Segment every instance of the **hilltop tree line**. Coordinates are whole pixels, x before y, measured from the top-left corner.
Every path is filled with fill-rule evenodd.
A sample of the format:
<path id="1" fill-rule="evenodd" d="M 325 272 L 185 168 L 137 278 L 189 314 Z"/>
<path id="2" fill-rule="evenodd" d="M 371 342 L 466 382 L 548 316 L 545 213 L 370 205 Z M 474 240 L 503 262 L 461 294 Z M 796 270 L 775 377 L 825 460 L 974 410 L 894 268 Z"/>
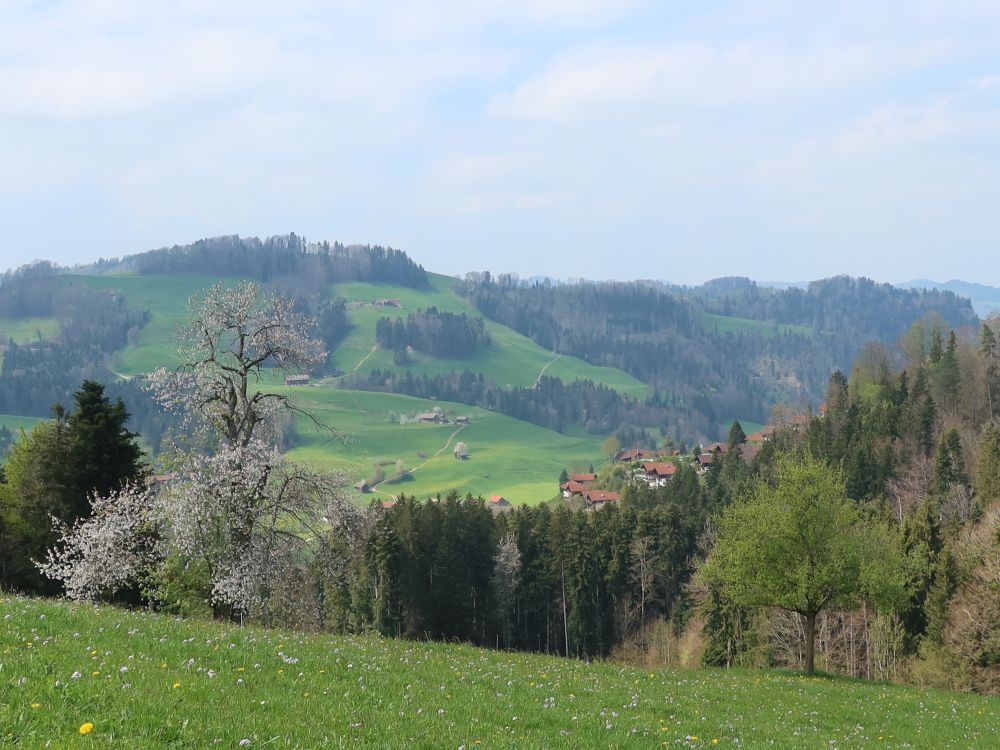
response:
<path id="1" fill-rule="evenodd" d="M 489 345 L 491 340 L 483 319 L 478 317 L 471 318 L 464 313 L 453 313 L 439 310 L 433 306 L 408 314 L 405 320 L 400 317 L 380 317 L 376 324 L 376 340 L 382 348 L 398 353 L 410 348 L 436 356 L 448 358 L 462 358 L 471 356 L 479 349 Z"/>
<path id="2" fill-rule="evenodd" d="M 366 281 L 394 284 L 416 288 L 426 288 L 430 285 L 423 267 L 416 263 L 403 251 L 379 245 L 349 245 L 325 242 L 310 244 L 302 237 L 292 233 L 262 239 L 232 235 L 203 239 L 191 244 L 149 251 L 124 258 L 121 264 L 141 274 L 206 274 L 214 276 L 234 276 L 266 282 L 280 282 L 292 285 L 354 281 Z"/>

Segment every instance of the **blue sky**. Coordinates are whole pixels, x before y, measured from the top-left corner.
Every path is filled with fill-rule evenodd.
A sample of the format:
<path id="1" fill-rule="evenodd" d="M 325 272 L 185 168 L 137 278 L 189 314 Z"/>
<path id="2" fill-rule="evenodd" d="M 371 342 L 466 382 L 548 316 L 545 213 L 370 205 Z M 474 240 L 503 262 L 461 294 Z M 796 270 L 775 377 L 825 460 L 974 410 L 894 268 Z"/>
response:
<path id="1" fill-rule="evenodd" d="M 0 268 L 45 257 L 65 264 L 128 253 L 219 234 L 267 235 L 294 231 L 308 238 L 389 244 L 405 249 L 428 269 L 455 274 L 481 269 L 574 278 L 654 278 L 686 283 L 735 274 L 773 280 L 804 280 L 846 272 L 891 281 L 960 278 L 1000 286 L 1000 3 L 990 0 L 813 3 L 610 0 L 331 1 L 327 0 L 7 1 L 0 21 Z"/>

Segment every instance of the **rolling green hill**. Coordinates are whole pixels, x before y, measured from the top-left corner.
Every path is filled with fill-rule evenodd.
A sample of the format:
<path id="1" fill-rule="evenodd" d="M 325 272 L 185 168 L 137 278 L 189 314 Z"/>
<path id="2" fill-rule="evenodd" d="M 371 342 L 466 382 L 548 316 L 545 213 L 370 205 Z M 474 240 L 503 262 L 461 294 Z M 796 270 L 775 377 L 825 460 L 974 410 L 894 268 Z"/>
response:
<path id="1" fill-rule="evenodd" d="M 432 291 L 420 291 L 385 284 L 349 283 L 334 285 L 331 295 L 346 298 L 353 330 L 333 356 L 341 369 L 350 372 L 361 368 L 408 369 L 414 373 L 432 375 L 466 368 L 484 374 L 503 386 L 532 385 L 541 373 L 566 380 L 589 379 L 636 397 L 644 397 L 648 390 L 646 385 L 621 371 L 611 368 L 593 366 L 573 357 L 559 356 L 539 346 L 526 337 L 501 324 L 486 321 L 492 344 L 468 359 L 447 359 L 416 353 L 413 362 L 402 368 L 397 368 L 392 362 L 392 352 L 374 349 L 376 323 L 379 318 L 402 316 L 419 309 L 435 306 L 439 311 L 479 316 L 468 300 L 450 292 L 451 278 L 429 273 Z M 400 299 L 401 308 L 385 308 L 372 306 L 371 301 L 382 298 Z"/>
<path id="2" fill-rule="evenodd" d="M 995 699 L 845 679 L 742 670 L 650 670 L 454 645 L 295 633 L 181 620 L 146 613 L 8 597 L 0 600 L 0 664 L 0 744 L 13 747 L 186 748 L 220 747 L 315 748 L 322 747 L 509 748 L 658 747 L 707 748 L 996 748 L 1000 706 Z"/>
<path id="3" fill-rule="evenodd" d="M 557 479 L 562 468 L 583 469 L 602 460 L 599 437 L 564 435 L 489 411 L 460 404 L 439 404 L 399 395 L 343 390 L 329 377 L 304 389 L 295 389 L 300 404 L 341 434 L 340 440 L 318 430 L 306 419 L 299 420 L 300 441 L 290 455 L 323 467 L 342 469 L 352 482 L 373 477 L 376 463 L 385 463 L 385 475 L 395 474 L 397 460 L 410 474 L 407 480 L 380 485 L 376 491 L 387 496 L 403 493 L 423 496 L 455 490 L 486 495 L 501 494 L 516 503 L 545 501 L 557 494 Z M 478 315 L 466 300 L 450 291 L 451 278 L 430 273 L 431 289 L 419 290 L 394 285 L 356 282 L 331 285 L 329 295 L 347 299 L 352 332 L 333 354 L 334 361 L 346 372 L 380 369 L 408 369 L 416 375 L 431 375 L 469 368 L 504 385 L 531 386 L 542 373 L 568 381 L 585 378 L 640 398 L 649 390 L 644 384 L 617 369 L 593 366 L 575 358 L 556 355 L 500 323 L 487 322 L 492 343 L 467 359 L 444 359 L 417 352 L 406 368 L 396 368 L 391 354 L 376 346 L 375 327 L 379 317 L 401 315 L 431 306 L 449 312 Z M 118 352 L 111 368 L 126 378 L 160 367 L 176 365 L 174 330 L 185 317 L 188 297 L 220 280 L 207 276 L 122 275 L 67 276 L 67 282 L 84 283 L 95 288 L 119 290 L 135 310 L 149 310 L 152 316 L 135 343 Z M 455 425 L 399 424 L 401 418 L 431 409 L 438 404 L 451 416 L 468 415 L 471 422 L 455 435 Z M 471 456 L 468 461 L 455 460 L 452 451 L 459 440 L 469 445 Z M 401 308 L 384 308 L 371 305 L 378 298 L 398 298 Z M 239 280 L 230 276 L 220 281 L 232 285 Z M 284 389 L 276 379 L 267 386 Z"/>
<path id="4" fill-rule="evenodd" d="M 385 475 L 394 474 L 397 460 L 411 473 L 412 479 L 379 485 L 377 492 L 387 497 L 401 493 L 424 496 L 453 489 L 479 496 L 502 495 L 516 503 L 535 503 L 553 498 L 558 492 L 558 475 L 563 468 L 582 470 L 602 460 L 599 439 L 566 436 L 500 414 L 461 404 L 421 400 L 402 395 L 333 389 L 321 386 L 278 390 L 294 390 L 298 404 L 341 433 L 340 438 L 320 431 L 306 418 L 299 418 L 300 442 L 288 455 L 327 468 L 343 470 L 353 483 L 373 476 L 375 463 L 386 463 Z M 468 425 L 407 423 L 400 425 L 400 418 L 409 418 L 438 406 L 450 417 L 469 416 Z M 468 460 L 457 460 L 452 452 L 458 441 L 465 442 L 471 455 Z"/>

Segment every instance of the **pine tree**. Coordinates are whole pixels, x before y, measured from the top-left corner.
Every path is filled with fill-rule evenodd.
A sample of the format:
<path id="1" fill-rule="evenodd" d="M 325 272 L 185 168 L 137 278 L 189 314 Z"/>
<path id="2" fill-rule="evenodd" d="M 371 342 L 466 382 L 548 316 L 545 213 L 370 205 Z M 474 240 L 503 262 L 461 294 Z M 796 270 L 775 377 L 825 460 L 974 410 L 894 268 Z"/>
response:
<path id="1" fill-rule="evenodd" d="M 980 438 L 975 486 L 979 502 L 983 506 L 988 503 L 1000 500 L 1000 425 L 992 424 L 984 429 Z"/>
<path id="2" fill-rule="evenodd" d="M 739 448 L 737 447 L 746 441 L 746 435 L 739 421 L 735 420 L 730 427 L 728 438 L 728 445 L 730 452 Z"/>
<path id="3" fill-rule="evenodd" d="M 953 484 L 968 484 L 968 478 L 966 471 L 960 437 L 957 430 L 952 428 L 942 435 L 938 448 L 934 471 L 934 481 L 936 490 L 942 493 L 947 492 L 949 486 Z"/>
<path id="4" fill-rule="evenodd" d="M 120 397 L 114 404 L 104 394 L 104 385 L 91 380 L 85 380 L 74 396 L 76 407 L 68 420 L 69 454 L 66 458 L 68 471 L 67 492 L 68 516 L 65 520 L 69 522 L 87 514 L 89 507 L 89 497 L 94 491 L 103 497 L 127 483 L 137 481 L 145 471 L 141 450 L 136 441 L 138 436 L 125 428 L 130 415 Z"/>

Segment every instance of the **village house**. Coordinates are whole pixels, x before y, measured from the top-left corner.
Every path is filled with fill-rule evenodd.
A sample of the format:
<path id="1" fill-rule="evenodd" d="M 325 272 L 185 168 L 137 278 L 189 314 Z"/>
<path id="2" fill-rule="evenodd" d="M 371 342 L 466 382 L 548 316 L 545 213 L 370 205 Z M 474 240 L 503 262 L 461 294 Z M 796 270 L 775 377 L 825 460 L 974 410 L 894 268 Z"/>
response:
<path id="1" fill-rule="evenodd" d="M 460 425 L 467 425 L 469 422 L 469 416 L 459 416 L 455 418 L 454 423 Z"/>
<path id="2" fill-rule="evenodd" d="M 354 488 L 357 492 L 364 493 L 368 493 L 370 490 L 370 486 L 367 481 L 360 481 L 354 484 Z"/>
<path id="3" fill-rule="evenodd" d="M 376 307 L 386 307 L 401 308 L 402 304 L 400 298 L 380 298 L 373 300 L 372 304 Z"/>
<path id="4" fill-rule="evenodd" d="M 447 423 L 447 418 L 440 412 L 433 411 L 418 414 L 416 417 L 418 421 L 428 423 Z"/>
<path id="5" fill-rule="evenodd" d="M 310 381 L 310 376 L 307 374 L 303 374 L 299 375 L 289 375 L 284 378 L 284 382 L 286 386 L 293 386 L 308 385 Z"/>
<path id="6" fill-rule="evenodd" d="M 584 493 L 584 498 L 587 510 L 599 510 L 605 507 L 610 503 L 617 503 L 620 499 L 619 493 L 605 490 L 586 490 Z"/>
<path id="7" fill-rule="evenodd" d="M 678 469 L 677 465 L 671 462 L 664 461 L 662 462 L 648 462 L 644 464 L 644 473 L 641 475 L 650 487 L 666 486 L 676 473 Z"/>
<path id="8" fill-rule="evenodd" d="M 460 442 L 455 445 L 454 451 L 454 457 L 459 460 L 467 460 L 469 457 L 469 450 L 465 442 Z"/>
<path id="9" fill-rule="evenodd" d="M 711 452 L 704 452 L 695 457 L 694 462 L 698 473 L 703 473 L 708 470 L 709 467 L 715 463 L 716 455 L 718 454 Z"/>
<path id="10" fill-rule="evenodd" d="M 658 451 L 649 449 L 643 449 L 633 448 L 635 449 L 622 450 L 617 453 L 613 462 L 623 462 L 630 463 L 645 460 L 655 460 L 659 455 Z"/>
<path id="11" fill-rule="evenodd" d="M 499 495 L 493 495 L 487 499 L 485 506 L 490 508 L 492 512 L 496 513 L 508 511 L 511 511 L 513 508 L 512 504 L 505 498 Z"/>
<path id="12" fill-rule="evenodd" d="M 578 495 L 582 496 L 584 491 L 588 489 L 589 485 L 588 483 L 583 483 L 571 479 L 561 484 L 560 489 L 564 498 L 568 499 Z"/>
<path id="13" fill-rule="evenodd" d="M 574 473 L 570 475 L 570 480 L 585 484 L 593 483 L 596 479 L 596 473 L 584 473 Z"/>
<path id="14" fill-rule="evenodd" d="M 752 444 L 748 443 L 744 443 L 739 446 L 739 455 L 744 462 L 748 464 L 752 463 L 762 448 L 762 443 L 756 443 Z"/>

